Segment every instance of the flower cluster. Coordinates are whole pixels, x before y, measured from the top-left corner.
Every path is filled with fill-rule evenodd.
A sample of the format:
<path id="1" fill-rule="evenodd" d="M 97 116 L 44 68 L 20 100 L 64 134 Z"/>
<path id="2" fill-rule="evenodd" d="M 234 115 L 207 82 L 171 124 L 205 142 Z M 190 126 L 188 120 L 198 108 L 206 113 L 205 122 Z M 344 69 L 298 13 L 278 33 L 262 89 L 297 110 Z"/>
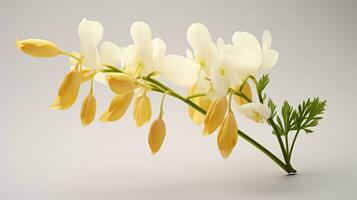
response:
<path id="1" fill-rule="evenodd" d="M 165 94 L 182 97 L 155 79 L 159 76 L 176 85 L 188 87 L 188 96 L 184 99 L 197 107 L 189 105 L 188 114 L 195 124 L 204 124 L 203 135 L 209 135 L 219 128 L 217 140 L 218 147 L 223 158 L 228 158 L 237 143 L 238 129 L 235 117 L 231 107 L 232 96 L 238 108 L 239 113 L 257 122 L 263 122 L 271 116 L 270 109 L 265 105 L 259 102 L 254 102 L 249 80 L 254 78 L 259 71 L 269 69 L 275 65 L 279 56 L 276 50 L 271 49 L 272 37 L 270 31 L 264 31 L 261 44 L 252 34 L 245 32 L 235 32 L 232 37 L 232 44 L 224 42 L 221 38 L 214 42 L 207 27 L 200 23 L 191 24 L 187 31 L 187 40 L 193 51 L 187 49 L 186 56 L 166 53 L 166 43 L 160 38 L 153 38 L 150 27 L 144 22 L 134 22 L 129 30 L 133 43 L 121 48 L 111 42 L 106 41 L 102 42 L 103 28 L 99 22 L 83 19 L 79 25 L 78 30 L 80 42 L 80 51 L 69 53 L 62 50 L 55 44 L 49 41 L 38 39 L 17 40 L 17 47 L 27 54 L 36 57 L 53 57 L 59 55 L 66 55 L 70 57 L 71 67 L 65 77 L 58 91 L 58 95 L 51 106 L 52 109 L 64 110 L 70 108 L 76 101 L 81 85 L 90 81 L 90 89 L 87 96 L 83 99 L 81 111 L 82 126 L 87 126 L 94 120 L 96 113 L 96 99 L 93 92 L 93 80 L 109 86 L 113 93 L 113 98 L 107 109 L 100 117 L 100 122 L 112 122 L 120 119 L 126 112 L 130 104 L 134 100 L 134 118 L 138 128 L 150 121 L 152 114 L 151 103 L 147 93 L 153 91 L 163 93 L 159 116 L 153 122 L 151 126 L 148 140 L 152 153 L 158 152 L 165 138 L 166 130 L 165 123 L 163 119 L 163 103 Z"/>
<path id="2" fill-rule="evenodd" d="M 158 117 L 152 122 L 149 132 L 148 141 L 152 154 L 158 153 L 164 141 L 166 133 L 166 127 L 164 119 L 164 100 L 167 95 L 178 99 L 188 105 L 188 113 L 193 122 L 198 125 L 203 124 L 203 135 L 210 135 L 218 129 L 217 146 L 223 158 L 229 157 L 237 143 L 238 136 L 244 139 L 270 158 L 288 174 L 295 174 L 296 170 L 291 166 L 291 158 L 298 135 L 302 132 L 309 134 L 313 132 L 312 128 L 318 125 L 325 110 L 326 102 L 317 98 L 305 100 L 295 108 L 285 101 L 278 115 L 276 103 L 263 92 L 269 82 L 269 76 L 266 74 L 257 79 L 258 74 L 271 68 L 277 63 L 280 54 L 271 48 L 272 44 L 272 37 L 270 31 L 263 31 L 261 44 L 252 34 L 245 32 L 235 32 L 232 37 L 232 43 L 226 43 L 220 38 L 214 42 L 206 26 L 200 23 L 195 23 L 189 26 L 187 32 L 187 40 L 192 50 L 187 49 L 186 56 L 166 53 L 166 43 L 160 38 L 153 38 L 150 27 L 144 22 L 134 22 L 130 29 L 132 44 L 122 47 L 107 41 L 102 42 L 103 28 L 99 22 L 83 19 L 79 25 L 78 30 L 80 42 L 80 51 L 70 53 L 61 49 L 55 43 L 41 39 L 33 39 L 17 40 L 16 44 L 19 49 L 30 56 L 47 58 L 62 55 L 69 56 L 70 67 L 61 84 L 57 96 L 51 106 L 52 109 L 65 110 L 71 107 L 75 102 L 82 84 L 89 83 L 90 89 L 82 102 L 81 113 L 81 121 L 83 126 L 87 126 L 93 122 L 97 112 L 96 99 L 93 91 L 94 82 L 107 85 L 113 93 L 113 97 L 109 105 L 99 118 L 100 122 L 113 122 L 122 118 L 133 101 L 134 110 L 133 115 L 137 126 L 140 127 L 150 121 L 152 116 L 152 108 L 148 92 L 154 92 L 162 94 Z M 233 105 L 238 113 L 258 123 L 267 122 L 278 142 L 283 157 L 283 161 L 244 132 L 237 126 Z M 162 78 L 173 84 L 187 88 L 187 96 L 181 95 L 157 79 Z M 290 133 L 295 133 L 293 140 L 289 141 Z"/>

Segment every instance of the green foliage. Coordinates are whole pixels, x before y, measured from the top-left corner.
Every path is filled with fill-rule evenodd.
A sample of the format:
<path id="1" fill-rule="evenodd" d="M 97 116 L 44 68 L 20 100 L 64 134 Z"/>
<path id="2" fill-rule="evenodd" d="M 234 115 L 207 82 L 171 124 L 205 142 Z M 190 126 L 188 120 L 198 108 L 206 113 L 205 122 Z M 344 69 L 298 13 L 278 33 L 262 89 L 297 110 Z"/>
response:
<path id="1" fill-rule="evenodd" d="M 266 98 L 266 94 L 264 93 L 263 92 L 266 87 L 268 84 L 270 80 L 269 75 L 267 74 L 265 74 L 257 81 L 256 86 L 257 93 L 258 93 L 259 100 L 262 104 L 264 102 Z"/>
<path id="2" fill-rule="evenodd" d="M 312 128 L 318 125 L 320 120 L 322 119 L 322 115 L 325 111 L 326 101 L 322 101 L 318 98 L 314 98 L 313 100 L 309 99 L 305 101 L 301 104 L 295 109 L 285 100 L 281 109 L 281 114 L 277 115 L 276 109 L 276 105 L 272 101 L 270 98 L 268 105 L 272 112 L 272 119 L 276 118 L 277 124 L 278 134 L 283 135 L 287 135 L 290 131 L 295 131 L 299 132 L 303 130 L 307 133 L 311 133 L 313 132 Z"/>
<path id="3" fill-rule="evenodd" d="M 314 131 L 310 128 L 312 128 L 318 125 L 320 120 L 322 119 L 322 114 L 324 113 L 326 105 L 326 100 L 322 101 L 318 98 L 314 98 L 313 100 L 309 99 L 305 101 L 301 104 L 298 107 L 295 118 L 295 126 L 294 128 L 299 131 L 303 130 L 307 133 L 311 133 Z"/>

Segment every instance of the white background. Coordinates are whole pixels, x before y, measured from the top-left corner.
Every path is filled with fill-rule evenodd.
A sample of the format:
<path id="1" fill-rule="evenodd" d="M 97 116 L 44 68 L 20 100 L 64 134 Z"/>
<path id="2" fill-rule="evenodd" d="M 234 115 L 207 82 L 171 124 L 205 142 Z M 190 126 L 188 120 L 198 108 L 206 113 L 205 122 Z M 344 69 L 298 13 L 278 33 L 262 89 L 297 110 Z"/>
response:
<path id="1" fill-rule="evenodd" d="M 1 36 L 0 41 L 1 68 L 0 79 L 0 199 L 37 199 L 187 199 L 357 199 L 355 184 L 357 180 L 356 172 L 356 94 L 355 83 L 357 47 L 356 11 L 357 7 L 356 1 L 166 1 L 66 1 L 0 1 Z M 87 84 L 82 88 L 78 101 L 69 111 L 53 111 L 48 108 L 56 96 L 58 87 L 69 67 L 67 58 L 37 59 L 24 55 L 15 48 L 15 38 L 44 38 L 56 42 L 61 48 L 70 51 L 79 49 L 77 26 L 83 17 L 100 21 L 105 29 L 103 38 L 123 46 L 130 43 L 129 27 L 133 21 L 143 20 L 150 24 L 154 36 L 159 36 L 166 41 L 169 53 L 183 54 L 189 46 L 186 41 L 186 29 L 192 22 L 203 22 L 210 28 L 213 38 L 221 37 L 229 42 L 232 34 L 238 30 L 251 32 L 259 37 L 266 28 L 273 33 L 273 47 L 280 52 L 280 61 L 270 73 L 269 95 L 280 104 L 285 98 L 295 105 L 308 97 L 319 96 L 328 100 L 325 118 L 313 134 L 298 136 L 293 163 L 299 174 L 287 177 L 279 167 L 241 138 L 230 158 L 224 161 L 220 156 L 216 144 L 216 134 L 209 137 L 201 137 L 202 127 L 194 126 L 188 117 L 185 105 L 172 98 L 167 98 L 164 117 L 167 127 L 167 136 L 160 152 L 153 157 L 147 145 L 148 125 L 138 130 L 134 125 L 132 107 L 123 119 L 110 125 L 97 122 L 86 128 L 81 128 L 79 114 L 81 100 L 88 91 Z M 238 116 L 238 126 L 280 156 L 277 143 L 268 126 L 256 124 Z M 112 95 L 109 89 L 97 84 L 94 91 L 98 101 L 98 116 L 106 108 Z M 158 110 L 159 96 L 151 94 L 155 118 Z M 185 93 L 184 88 L 177 88 L 181 93 Z"/>

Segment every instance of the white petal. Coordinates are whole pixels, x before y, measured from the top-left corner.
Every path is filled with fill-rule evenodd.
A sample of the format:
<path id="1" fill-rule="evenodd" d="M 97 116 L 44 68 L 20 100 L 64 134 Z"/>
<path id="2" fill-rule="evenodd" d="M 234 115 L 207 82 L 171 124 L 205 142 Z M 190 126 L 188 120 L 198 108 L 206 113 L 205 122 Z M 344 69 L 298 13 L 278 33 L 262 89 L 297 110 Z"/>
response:
<path id="1" fill-rule="evenodd" d="M 232 41 L 233 45 L 239 48 L 246 48 L 255 50 L 259 52 L 262 52 L 260 44 L 256 37 L 249 33 L 245 32 L 236 32 L 233 34 Z"/>
<path id="2" fill-rule="evenodd" d="M 209 92 L 211 86 L 211 82 L 208 79 L 207 75 L 204 70 L 200 70 L 198 73 L 198 76 L 196 84 L 199 89 L 202 93 L 208 93 L 208 90 Z"/>
<path id="3" fill-rule="evenodd" d="M 97 47 L 101 40 L 103 35 L 103 28 L 101 24 L 99 22 L 95 21 L 87 20 L 84 18 L 79 25 L 78 29 L 80 41 L 81 43 L 81 54 L 84 58 L 84 65 L 88 67 L 96 67 L 100 65 L 100 60 L 99 53 Z"/>
<path id="4" fill-rule="evenodd" d="M 211 83 L 212 81 L 213 96 L 217 98 L 222 97 L 227 95 L 228 87 L 228 85 L 226 81 L 222 79 L 221 75 L 220 74 L 218 66 L 214 66 L 212 71 L 210 75 Z"/>
<path id="5" fill-rule="evenodd" d="M 262 49 L 263 51 L 271 48 L 272 44 L 272 36 L 270 32 L 271 31 L 266 30 L 263 32 L 262 41 Z"/>
<path id="6" fill-rule="evenodd" d="M 202 63 L 206 66 L 211 67 L 213 64 L 216 58 L 216 52 L 215 45 L 212 40 L 209 31 L 206 26 L 200 23 L 194 23 L 188 28 L 187 33 L 187 39 L 192 48 L 194 52 L 196 61 Z"/>
<path id="7" fill-rule="evenodd" d="M 264 69 L 269 69 L 274 66 L 277 62 L 279 58 L 279 54 L 278 51 L 270 49 L 266 49 L 268 50 L 263 51 L 262 56 L 262 60 L 261 67 Z"/>
<path id="8" fill-rule="evenodd" d="M 114 66 L 118 64 L 120 62 L 122 54 L 121 49 L 115 44 L 111 42 L 105 41 L 100 45 L 100 53 L 101 63 L 103 64 L 114 65 Z"/>
<path id="9" fill-rule="evenodd" d="M 142 22 L 136 22 L 132 24 L 130 32 L 131 32 L 131 36 L 134 43 L 135 64 L 138 65 L 142 65 L 144 73 L 149 73 L 154 70 L 153 50 L 152 39 L 151 30 L 149 26 L 146 23 Z"/>
<path id="10" fill-rule="evenodd" d="M 240 76 L 242 76 L 249 75 L 253 73 L 258 69 L 261 64 L 261 54 L 256 51 L 251 49 L 231 47 L 227 46 L 226 49 L 225 54 L 226 58 L 225 58 L 227 63 L 225 64 L 229 64 L 231 65 L 236 69 Z"/>
<path id="11" fill-rule="evenodd" d="M 164 56 L 165 56 L 166 52 L 166 45 L 164 41 L 160 38 L 156 38 L 152 40 L 153 46 L 153 58 L 156 64 L 157 64 L 158 60 Z"/>
<path id="12" fill-rule="evenodd" d="M 101 72 L 97 73 L 94 77 L 94 80 L 99 83 L 106 85 L 107 85 L 106 76 L 106 74 Z"/>
<path id="13" fill-rule="evenodd" d="M 149 26 L 149 25 L 144 22 L 134 22 L 131 27 L 130 31 L 133 42 L 137 45 L 146 47 L 148 46 L 152 46 L 152 37 L 151 30 Z"/>
<path id="14" fill-rule="evenodd" d="M 225 80 L 229 86 L 237 85 L 236 84 L 240 82 L 239 75 L 235 61 L 235 58 L 231 56 L 227 55 L 223 55 L 219 63 L 219 71 L 221 78 Z"/>
<path id="15" fill-rule="evenodd" d="M 101 63 L 100 58 L 99 52 L 97 46 L 97 45 L 87 43 L 81 45 L 81 54 L 84 58 L 84 66 L 88 67 L 93 68 L 99 67 Z"/>
<path id="16" fill-rule="evenodd" d="M 191 60 L 193 60 L 194 59 L 192 51 L 190 49 L 186 49 L 186 57 Z"/>
<path id="17" fill-rule="evenodd" d="M 158 68 L 158 72 L 165 78 L 175 84 L 182 86 L 187 86 L 191 85 L 195 83 L 197 79 L 197 74 L 200 68 L 199 64 L 193 61 L 181 56 L 175 55 L 167 55 L 165 56 L 159 60 Z"/>
<path id="18" fill-rule="evenodd" d="M 251 102 L 253 103 L 249 103 L 241 105 L 238 109 L 239 112 L 248 118 L 252 120 L 257 122 L 261 122 L 263 118 L 264 119 L 266 120 L 266 119 L 270 118 L 271 112 L 271 111 L 267 106 L 257 102 Z"/>
<path id="19" fill-rule="evenodd" d="M 136 72 L 135 71 L 136 66 L 135 61 L 135 49 L 133 44 L 131 44 L 124 48 L 122 53 L 121 64 L 126 71 L 132 73 Z"/>
<path id="20" fill-rule="evenodd" d="M 96 21 L 88 20 L 84 18 L 79 25 L 78 30 L 81 43 L 96 45 L 98 45 L 102 39 L 103 33 L 103 29 L 102 25 L 98 22 Z"/>

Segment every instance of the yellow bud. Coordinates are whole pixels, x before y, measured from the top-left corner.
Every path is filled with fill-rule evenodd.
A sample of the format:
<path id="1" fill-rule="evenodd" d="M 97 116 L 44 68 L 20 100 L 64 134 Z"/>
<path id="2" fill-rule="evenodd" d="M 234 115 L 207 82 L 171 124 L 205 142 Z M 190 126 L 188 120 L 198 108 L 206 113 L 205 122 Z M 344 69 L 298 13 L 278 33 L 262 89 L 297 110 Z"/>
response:
<path id="1" fill-rule="evenodd" d="M 27 39 L 25 40 L 16 40 L 16 45 L 20 50 L 29 55 L 35 57 L 53 57 L 59 55 L 61 52 L 59 48 L 53 43 L 49 41 L 41 39 Z"/>
<path id="2" fill-rule="evenodd" d="M 222 122 L 226 113 L 228 105 L 228 101 L 227 101 L 226 97 L 221 97 L 223 98 L 216 99 L 210 106 L 205 118 L 204 123 L 204 128 L 203 135 L 208 135 L 215 131 L 219 126 Z"/>
<path id="3" fill-rule="evenodd" d="M 223 158 L 228 158 L 231 153 L 237 142 L 238 136 L 238 130 L 236 121 L 233 112 L 230 110 L 223 122 L 219 130 L 219 135 L 218 133 L 217 141 L 218 147 Z"/>
<path id="4" fill-rule="evenodd" d="M 133 95 L 133 91 L 129 93 L 124 95 L 116 95 L 114 96 L 108 109 L 104 112 L 100 118 L 100 121 L 103 122 L 108 122 L 115 121 L 121 118 L 126 112 L 131 102 Z"/>
<path id="5" fill-rule="evenodd" d="M 81 73 L 75 70 L 71 70 L 65 77 L 59 89 L 57 98 L 55 100 L 51 106 L 51 109 L 57 109 L 64 110 L 70 108 L 74 103 L 78 95 L 79 89 L 80 89 L 81 79 Z"/>
<path id="6" fill-rule="evenodd" d="M 81 112 L 81 118 L 82 126 L 86 127 L 87 126 L 93 121 L 96 113 L 96 100 L 92 92 L 90 92 L 84 99 L 82 103 Z"/>
<path id="7" fill-rule="evenodd" d="M 146 92 L 141 96 L 137 97 L 134 104 L 134 118 L 136 122 L 137 127 L 140 127 L 150 120 L 152 112 L 151 111 L 151 104 L 150 100 L 146 94 Z"/>
<path id="8" fill-rule="evenodd" d="M 188 106 L 188 112 L 190 117 L 196 125 L 199 125 L 203 123 L 205 117 L 204 114 L 201 113 L 190 106 Z M 208 97 L 204 96 L 200 96 L 202 97 L 196 97 L 191 99 L 191 101 L 202 108 L 206 111 L 207 111 L 211 103 L 211 101 Z M 188 91 L 188 96 L 190 96 L 198 93 L 199 91 L 197 85 L 193 85 Z"/>
<path id="9" fill-rule="evenodd" d="M 243 87 L 242 89 L 242 93 L 248 97 L 249 99 L 253 100 L 252 92 L 250 86 L 248 82 L 246 82 Z M 235 102 L 239 105 L 242 105 L 248 103 L 244 98 L 234 95 Z M 238 90 L 239 90 L 240 86 L 241 85 L 237 85 L 235 89 Z"/>
<path id="10" fill-rule="evenodd" d="M 122 95 L 127 94 L 131 92 L 135 89 L 135 79 L 134 77 L 124 73 L 111 73 L 106 75 L 106 79 L 108 84 L 113 92 L 119 95 Z"/>
<path id="11" fill-rule="evenodd" d="M 166 133 L 166 127 L 164 122 L 162 119 L 162 115 L 160 114 L 159 118 L 154 121 L 151 126 L 150 129 L 148 140 L 149 145 L 152 152 L 152 154 L 154 154 L 158 152 L 164 140 Z"/>

